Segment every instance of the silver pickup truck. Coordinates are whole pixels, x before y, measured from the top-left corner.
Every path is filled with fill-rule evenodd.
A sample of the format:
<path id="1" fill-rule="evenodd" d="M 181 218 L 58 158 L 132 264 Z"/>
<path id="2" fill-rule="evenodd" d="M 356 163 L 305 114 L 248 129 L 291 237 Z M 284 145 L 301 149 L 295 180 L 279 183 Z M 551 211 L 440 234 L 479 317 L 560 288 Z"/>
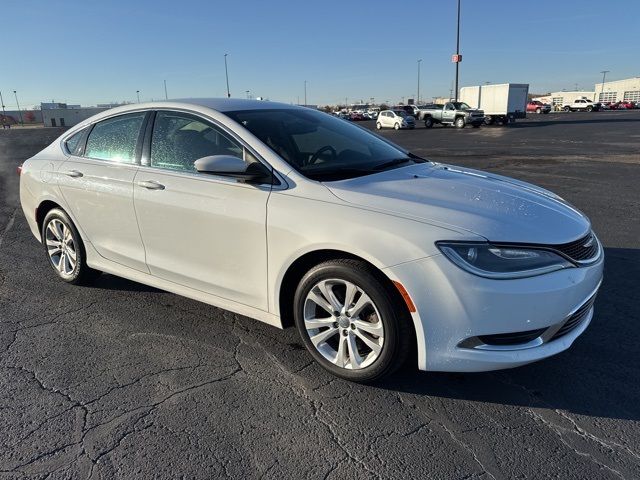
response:
<path id="1" fill-rule="evenodd" d="M 463 128 L 469 124 L 477 128 L 484 122 L 484 112 L 481 110 L 473 109 L 463 102 L 448 102 L 444 105 L 436 104 L 430 105 L 420 108 L 418 115 L 418 119 L 424 121 L 425 127 L 430 128 L 437 123 L 445 125 L 454 125 L 458 128 Z"/>

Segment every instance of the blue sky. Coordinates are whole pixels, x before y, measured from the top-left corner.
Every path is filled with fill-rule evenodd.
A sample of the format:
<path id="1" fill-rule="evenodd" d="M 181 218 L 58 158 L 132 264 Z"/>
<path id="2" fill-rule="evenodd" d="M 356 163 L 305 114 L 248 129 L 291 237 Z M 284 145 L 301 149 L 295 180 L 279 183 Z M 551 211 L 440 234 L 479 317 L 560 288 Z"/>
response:
<path id="1" fill-rule="evenodd" d="M 421 58 L 421 98 L 448 95 L 455 72 L 449 56 L 455 51 L 455 0 L 345 0 L 299 1 L 93 0 L 4 0 L 0 5 L 2 41 L 0 45 L 0 90 L 9 109 L 15 104 L 12 91 L 17 89 L 21 107 L 52 100 L 84 105 L 136 99 L 136 89 L 143 100 L 164 98 L 163 80 L 167 81 L 169 98 L 226 96 L 223 53 L 228 53 L 231 96 L 244 97 L 246 92 L 289 103 L 304 100 L 304 80 L 308 80 L 308 104 L 322 104 L 371 99 L 395 102 L 415 95 L 417 87 L 417 60 Z M 460 85 L 512 82 L 529 83 L 533 92 L 567 89 L 591 89 L 601 78 L 600 71 L 606 69 L 611 80 L 640 75 L 640 0 L 462 0 Z"/>

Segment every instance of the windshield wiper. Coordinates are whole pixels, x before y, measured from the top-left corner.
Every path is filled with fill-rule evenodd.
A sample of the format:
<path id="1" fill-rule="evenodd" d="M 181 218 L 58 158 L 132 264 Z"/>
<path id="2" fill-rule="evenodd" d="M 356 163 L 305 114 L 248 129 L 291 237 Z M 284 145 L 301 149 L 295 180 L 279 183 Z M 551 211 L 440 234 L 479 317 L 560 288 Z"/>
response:
<path id="1" fill-rule="evenodd" d="M 409 162 L 415 162 L 415 160 L 411 158 L 407 157 L 408 158 L 401 158 L 392 160 L 385 162 L 384 162 L 373 167 L 372 166 L 372 170 L 378 171 L 393 167 L 394 166 Z"/>

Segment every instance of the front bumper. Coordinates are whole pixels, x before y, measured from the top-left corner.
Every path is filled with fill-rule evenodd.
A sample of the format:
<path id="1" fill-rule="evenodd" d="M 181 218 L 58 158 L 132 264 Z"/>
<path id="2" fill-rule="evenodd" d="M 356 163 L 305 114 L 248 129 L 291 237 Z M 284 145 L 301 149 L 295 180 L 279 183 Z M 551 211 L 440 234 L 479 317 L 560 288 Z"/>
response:
<path id="1" fill-rule="evenodd" d="M 468 372 L 493 370 L 514 367 L 546 358 L 566 350 L 587 327 L 593 315 L 593 307 L 589 307 L 574 328 L 558 336 L 557 332 L 579 308 L 596 293 L 602 280 L 604 260 L 602 256 L 598 262 L 589 266 L 562 270 L 534 277 L 509 280 L 494 280 L 475 276 L 459 268 L 441 254 L 432 257 L 384 269 L 389 277 L 402 283 L 416 306 L 413 316 L 417 339 L 419 368 L 423 370 Z M 539 340 L 534 339 L 520 344 L 513 344 L 496 348 L 476 339 L 539 330 Z"/>

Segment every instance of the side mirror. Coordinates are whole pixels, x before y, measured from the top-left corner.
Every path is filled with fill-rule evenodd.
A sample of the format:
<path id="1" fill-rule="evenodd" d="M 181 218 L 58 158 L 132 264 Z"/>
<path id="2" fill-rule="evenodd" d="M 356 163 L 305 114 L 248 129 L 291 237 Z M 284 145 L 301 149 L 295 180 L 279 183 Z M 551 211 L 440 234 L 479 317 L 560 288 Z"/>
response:
<path id="1" fill-rule="evenodd" d="M 197 172 L 215 175 L 235 178 L 243 182 L 248 183 L 273 184 L 273 177 L 269 169 L 260 162 L 254 162 L 248 165 L 245 161 L 237 157 L 229 155 L 213 155 L 198 159 L 194 162 L 194 166 Z"/>

